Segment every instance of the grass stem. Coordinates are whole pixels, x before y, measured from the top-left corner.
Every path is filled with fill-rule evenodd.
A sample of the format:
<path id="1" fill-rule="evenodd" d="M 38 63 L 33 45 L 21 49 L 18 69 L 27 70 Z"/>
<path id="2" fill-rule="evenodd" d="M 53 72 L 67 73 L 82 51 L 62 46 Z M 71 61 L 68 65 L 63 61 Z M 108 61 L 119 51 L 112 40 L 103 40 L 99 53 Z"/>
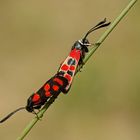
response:
<path id="1" fill-rule="evenodd" d="M 86 63 L 93 54 L 98 48 L 107 37 L 116 26 L 122 19 L 127 13 L 136 2 L 138 0 L 131 0 L 130 2 L 124 9 L 121 13 L 114 21 L 105 32 L 101 36 L 97 42 L 94 46 L 86 56 L 84 60 L 84 63 Z M 32 119 L 30 123 L 29 121 L 29 123 L 23 131 L 20 137 L 17 138 L 17 140 L 23 140 L 25 137 L 30 131 L 33 127 L 38 121 L 39 120 L 36 116 L 34 119 L 33 117 L 33 121 Z M 45 105 L 38 113 L 38 117 L 41 118 L 43 117 L 43 115 L 49 107 L 55 100 L 58 95 L 55 95 L 57 96 L 51 98 Z"/>

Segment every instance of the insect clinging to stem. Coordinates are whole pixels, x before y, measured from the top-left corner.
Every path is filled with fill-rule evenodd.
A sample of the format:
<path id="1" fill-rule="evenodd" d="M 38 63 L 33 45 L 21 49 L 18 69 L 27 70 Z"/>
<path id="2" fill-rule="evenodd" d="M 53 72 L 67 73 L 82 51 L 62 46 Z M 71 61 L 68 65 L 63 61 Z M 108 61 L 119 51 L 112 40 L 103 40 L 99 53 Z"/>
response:
<path id="1" fill-rule="evenodd" d="M 34 93 L 29 97 L 27 101 L 27 105 L 25 107 L 21 107 L 15 110 L 9 114 L 1 120 L 0 121 L 1 124 L 14 114 L 19 111 L 25 109 L 29 112 L 33 113 L 34 114 L 38 117 L 36 112 L 35 111 L 35 109 L 38 110 L 46 103 L 48 102 L 50 98 L 61 93 L 61 92 L 66 94 L 70 89 L 72 84 L 73 79 L 78 69 L 78 67 L 82 67 L 84 65 L 83 60 L 85 58 L 85 54 L 89 52 L 88 47 L 92 45 L 88 40 L 87 38 L 89 34 L 98 29 L 104 27 L 108 26 L 110 23 L 111 22 L 106 23 L 106 17 L 104 20 L 100 22 L 95 26 L 90 29 L 84 36 L 82 39 L 76 41 L 72 47 L 70 52 L 68 56 L 66 58 L 61 64 L 56 74 L 45 83 L 38 91 Z"/>

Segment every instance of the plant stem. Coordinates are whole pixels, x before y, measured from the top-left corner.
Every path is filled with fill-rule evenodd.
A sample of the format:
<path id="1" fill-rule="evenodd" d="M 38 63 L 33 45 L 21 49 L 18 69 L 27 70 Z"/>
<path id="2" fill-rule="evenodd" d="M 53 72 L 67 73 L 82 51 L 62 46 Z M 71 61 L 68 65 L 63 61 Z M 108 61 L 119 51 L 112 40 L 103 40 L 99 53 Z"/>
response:
<path id="1" fill-rule="evenodd" d="M 120 14 L 114 21 L 115 22 L 112 22 L 108 29 L 105 31 L 103 35 L 101 35 L 101 36 L 97 42 L 97 43 L 94 44 L 94 46 L 86 56 L 85 60 L 84 58 L 84 62 L 85 64 L 88 60 L 98 48 L 101 44 L 111 32 L 121 20 L 127 13 L 131 8 L 137 1 L 138 0 L 131 0 L 130 2 L 124 9 Z"/>
<path id="2" fill-rule="evenodd" d="M 86 56 L 84 60 L 84 64 L 86 63 L 93 54 L 98 48 L 110 33 L 121 20 L 127 13 L 130 9 L 136 2 L 138 0 L 131 0 L 131 1 L 121 13 L 114 21 L 104 33 L 95 44 L 94 46 Z M 39 119 L 37 118 L 40 117 L 38 118 L 42 118 L 43 116 L 43 115 L 52 103 L 54 102 L 58 95 L 55 95 L 57 96 L 51 98 L 45 105 L 38 113 L 37 115 L 39 116 L 37 117 L 34 118 L 27 126 L 23 131 L 20 137 L 16 139 L 19 140 L 23 140 L 28 133 L 29 133 L 33 126 L 37 123 Z"/>

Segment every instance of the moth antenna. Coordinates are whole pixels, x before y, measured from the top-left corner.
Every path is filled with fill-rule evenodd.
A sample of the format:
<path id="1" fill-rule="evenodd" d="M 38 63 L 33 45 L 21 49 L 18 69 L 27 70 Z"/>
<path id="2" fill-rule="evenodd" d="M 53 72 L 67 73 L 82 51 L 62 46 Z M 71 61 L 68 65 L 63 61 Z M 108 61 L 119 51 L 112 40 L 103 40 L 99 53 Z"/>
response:
<path id="1" fill-rule="evenodd" d="M 1 120 L 0 119 L 0 123 L 3 123 L 5 121 L 17 112 L 21 110 L 26 109 L 26 107 L 21 107 L 17 109 L 10 113 Z"/>
<path id="2" fill-rule="evenodd" d="M 108 26 L 111 22 L 106 23 L 106 17 L 104 20 L 100 22 L 89 30 L 84 37 L 83 40 L 84 41 L 90 33 L 100 28 Z"/>

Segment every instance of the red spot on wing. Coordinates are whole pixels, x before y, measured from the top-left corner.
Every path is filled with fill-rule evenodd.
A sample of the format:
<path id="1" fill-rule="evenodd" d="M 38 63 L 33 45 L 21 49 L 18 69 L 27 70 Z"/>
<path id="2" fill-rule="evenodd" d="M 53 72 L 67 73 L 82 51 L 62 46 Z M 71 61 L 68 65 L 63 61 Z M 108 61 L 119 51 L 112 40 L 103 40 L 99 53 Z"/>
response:
<path id="1" fill-rule="evenodd" d="M 55 85 L 52 86 L 52 87 L 54 91 L 58 91 L 59 90 L 59 86 Z"/>
<path id="2" fill-rule="evenodd" d="M 44 87 L 45 91 L 49 91 L 50 89 L 50 85 L 48 84 L 47 83 Z"/>
<path id="3" fill-rule="evenodd" d="M 69 66 L 65 64 L 61 66 L 61 69 L 65 71 L 67 71 L 69 67 L 67 67 Z"/>
<path id="4" fill-rule="evenodd" d="M 63 81 L 58 78 L 54 78 L 54 80 L 52 81 L 54 81 L 61 85 L 62 86 L 63 85 Z"/>
<path id="5" fill-rule="evenodd" d="M 39 94 L 35 93 L 32 99 L 33 102 L 39 102 L 40 101 L 40 97 Z"/>
<path id="6" fill-rule="evenodd" d="M 74 58 L 78 61 L 79 61 L 81 54 L 80 50 L 77 50 L 75 49 L 70 52 L 70 56 Z"/>
<path id="7" fill-rule="evenodd" d="M 65 78 L 69 81 L 71 81 L 71 76 L 67 74 L 66 73 Z"/>
<path id="8" fill-rule="evenodd" d="M 52 94 L 48 91 L 45 93 L 46 97 L 50 97 L 51 95 Z"/>
<path id="9" fill-rule="evenodd" d="M 71 71 L 75 70 L 75 66 L 70 66 L 70 70 L 73 70 Z"/>

